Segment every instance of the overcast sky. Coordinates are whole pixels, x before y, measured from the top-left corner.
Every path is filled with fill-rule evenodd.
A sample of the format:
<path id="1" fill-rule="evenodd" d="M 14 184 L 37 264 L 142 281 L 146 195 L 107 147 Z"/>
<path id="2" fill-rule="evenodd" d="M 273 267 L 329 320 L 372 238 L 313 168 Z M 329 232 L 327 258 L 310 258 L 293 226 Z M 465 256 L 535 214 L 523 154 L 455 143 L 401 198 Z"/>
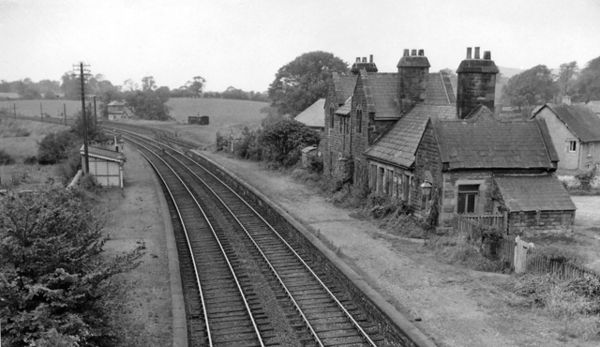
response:
<path id="1" fill-rule="evenodd" d="M 57 80 L 77 62 L 82 60 L 90 64 L 92 73 L 100 73 L 117 85 L 129 78 L 139 81 L 143 76 L 153 75 L 158 84 L 176 88 L 197 75 L 205 76 L 208 90 L 222 91 L 229 86 L 250 90 L 265 91 L 279 68 L 303 53 L 318 50 L 328 51 L 350 63 L 358 56 L 373 54 L 380 71 L 394 71 L 404 48 L 424 49 L 434 72 L 447 67 L 455 69 L 464 57 L 467 46 L 481 46 L 481 50 L 490 50 L 497 65 L 518 68 L 528 68 L 541 63 L 554 68 L 565 62 L 576 60 L 581 67 L 600 54 L 600 0 L 543 0 L 527 1 L 505 0 L 486 1 L 480 0 L 345 0 L 341 1 L 311 0 L 288 1 L 284 0 L 167 0 L 0 0 L 0 79 L 11 80 L 29 77 L 36 81 L 47 78 Z"/>

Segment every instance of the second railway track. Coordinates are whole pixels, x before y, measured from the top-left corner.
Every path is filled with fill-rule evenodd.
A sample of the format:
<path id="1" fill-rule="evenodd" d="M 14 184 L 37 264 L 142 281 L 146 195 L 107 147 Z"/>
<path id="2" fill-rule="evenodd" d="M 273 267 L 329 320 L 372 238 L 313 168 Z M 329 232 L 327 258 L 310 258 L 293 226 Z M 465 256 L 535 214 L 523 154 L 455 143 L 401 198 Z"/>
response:
<path id="1" fill-rule="evenodd" d="M 146 137 L 127 132 L 126 137 L 140 149 L 160 176 L 172 178 L 164 180 L 164 187 L 173 191 L 171 205 L 185 205 L 178 202 L 181 196 L 190 196 L 197 206 L 179 209 L 193 216 L 188 217 L 196 233 L 205 233 L 205 236 L 189 236 L 188 254 L 201 253 L 217 253 L 215 248 L 211 251 L 201 250 L 199 245 L 206 243 L 208 233 L 201 229 L 211 229 L 224 254 L 231 260 L 229 266 L 201 263 L 200 267 L 210 266 L 209 273 L 226 278 L 228 273 L 238 278 L 237 294 L 221 300 L 225 311 L 229 301 L 245 301 L 245 321 L 230 320 L 229 327 L 226 320 L 216 325 L 232 332 L 241 331 L 238 340 L 201 339 L 201 345 L 242 345 L 233 342 L 247 341 L 249 345 L 275 345 L 356 346 L 403 345 L 399 342 L 390 341 L 379 324 L 366 313 L 341 286 L 337 286 L 324 269 L 302 250 L 288 243 L 268 221 L 233 189 L 202 165 L 174 148 Z M 206 315 L 201 310 L 207 311 L 208 302 L 204 301 L 188 312 L 188 319 Z M 188 334 L 199 331 L 201 336 L 219 333 L 203 325 Z M 209 284 L 199 284 L 203 289 L 212 288 L 219 291 L 219 281 Z M 202 215 L 205 221 L 195 221 L 193 215 Z M 190 294 L 186 298 L 205 294 Z M 204 274 L 199 277 L 211 278 Z"/>

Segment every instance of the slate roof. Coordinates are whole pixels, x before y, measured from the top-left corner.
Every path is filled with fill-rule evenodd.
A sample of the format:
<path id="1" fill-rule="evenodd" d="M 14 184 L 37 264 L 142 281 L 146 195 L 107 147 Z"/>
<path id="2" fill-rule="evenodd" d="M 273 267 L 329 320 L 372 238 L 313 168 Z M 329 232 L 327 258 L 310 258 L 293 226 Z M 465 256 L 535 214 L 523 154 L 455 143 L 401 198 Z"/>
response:
<path id="1" fill-rule="evenodd" d="M 570 105 L 562 104 L 558 105 L 554 104 L 547 104 L 534 114 L 534 118 L 543 108 L 549 108 L 566 126 L 576 137 L 583 142 L 587 142 L 600 141 L 600 118 L 594 114 L 592 110 L 585 106 L 579 105 Z"/>
<path id="2" fill-rule="evenodd" d="M 435 105 L 419 104 L 397 122 L 394 125 L 382 138 L 365 151 L 365 155 L 371 158 L 407 168 L 409 168 L 414 164 L 416 150 L 424 132 L 427 122 L 430 118 L 445 119 L 454 119 L 456 116 L 456 108 L 452 105 Z"/>
<path id="3" fill-rule="evenodd" d="M 117 162 L 122 162 L 126 161 L 125 155 L 123 153 L 103 148 L 98 147 L 88 146 L 88 156 Z M 84 146 L 82 145 L 80 149 L 80 154 L 83 155 L 84 153 Z"/>
<path id="4" fill-rule="evenodd" d="M 504 200 L 506 206 L 511 212 L 520 211 L 538 211 L 576 210 L 576 208 L 569 195 L 561 183 L 554 177 L 550 175 L 544 176 L 499 176 L 493 177 L 496 183 Z"/>
<path id="5" fill-rule="evenodd" d="M 400 103 L 398 99 L 399 92 L 398 73 L 367 73 L 361 70 L 361 77 L 363 81 L 368 107 L 368 112 L 375 112 L 375 119 L 397 119 L 401 117 L 400 108 Z M 423 104 L 434 105 L 450 105 L 455 104 L 456 99 L 450 79 L 447 75 L 439 73 L 429 73 L 426 83 Z"/>
<path id="6" fill-rule="evenodd" d="M 324 124 L 325 114 L 324 115 L 325 98 L 319 99 L 295 117 L 295 121 L 296 120 L 310 127 L 317 127 L 324 128 Z"/>
<path id="7" fill-rule="evenodd" d="M 432 122 L 439 143 L 441 158 L 449 170 L 458 169 L 500 169 L 505 168 L 522 169 L 531 168 L 554 169 L 557 158 L 545 127 L 545 123 L 532 121 L 514 121 L 506 122 L 495 119 L 491 111 L 484 106 L 479 106 L 472 114 L 472 118 L 465 120 L 451 120 Z"/>
<path id="8" fill-rule="evenodd" d="M 367 101 L 367 112 L 375 114 L 376 119 L 396 119 L 400 117 L 400 106 L 398 98 L 398 86 L 397 73 L 368 73 L 362 69 L 361 73 L 361 77 L 365 94 Z"/>
<path id="9" fill-rule="evenodd" d="M 444 105 L 455 104 L 456 100 L 452 84 L 448 75 L 440 73 L 429 73 L 429 74 L 426 86 L 424 102 L 425 104 L 438 105 Z"/>
<path id="10" fill-rule="evenodd" d="M 357 75 L 342 75 L 337 73 L 333 73 L 333 80 L 336 96 L 337 105 L 341 105 L 353 94 L 357 79 Z"/>

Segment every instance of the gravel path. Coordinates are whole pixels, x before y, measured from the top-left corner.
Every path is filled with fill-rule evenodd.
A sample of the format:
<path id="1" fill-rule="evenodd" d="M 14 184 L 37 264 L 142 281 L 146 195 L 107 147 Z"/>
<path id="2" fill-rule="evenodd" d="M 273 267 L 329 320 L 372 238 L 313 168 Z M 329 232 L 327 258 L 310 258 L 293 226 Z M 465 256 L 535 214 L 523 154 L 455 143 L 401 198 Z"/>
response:
<path id="1" fill-rule="evenodd" d="M 262 168 L 258 163 L 236 160 L 207 150 L 206 155 L 230 169 L 277 203 L 304 224 L 329 245 L 345 262 L 359 273 L 394 306 L 441 346 L 596 346 L 597 342 L 582 341 L 565 336 L 565 322 L 531 310 L 519 308 L 510 304 L 520 300 L 505 288 L 513 280 L 507 275 L 479 272 L 445 264 L 437 260 L 434 255 L 422 246 L 422 242 L 405 239 L 379 229 L 369 221 L 357 220 L 349 215 L 352 211 L 335 207 L 313 189 L 295 181 L 289 176 Z"/>

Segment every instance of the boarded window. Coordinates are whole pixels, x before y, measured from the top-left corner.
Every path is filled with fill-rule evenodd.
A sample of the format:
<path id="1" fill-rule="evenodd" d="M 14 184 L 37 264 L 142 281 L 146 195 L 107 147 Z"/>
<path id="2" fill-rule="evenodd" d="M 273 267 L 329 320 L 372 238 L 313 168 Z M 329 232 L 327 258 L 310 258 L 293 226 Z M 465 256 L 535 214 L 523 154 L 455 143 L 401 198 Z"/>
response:
<path id="1" fill-rule="evenodd" d="M 457 213 L 461 214 L 470 213 L 476 213 L 476 207 L 479 194 L 479 185 L 459 185 L 458 190 L 457 209 Z"/>

